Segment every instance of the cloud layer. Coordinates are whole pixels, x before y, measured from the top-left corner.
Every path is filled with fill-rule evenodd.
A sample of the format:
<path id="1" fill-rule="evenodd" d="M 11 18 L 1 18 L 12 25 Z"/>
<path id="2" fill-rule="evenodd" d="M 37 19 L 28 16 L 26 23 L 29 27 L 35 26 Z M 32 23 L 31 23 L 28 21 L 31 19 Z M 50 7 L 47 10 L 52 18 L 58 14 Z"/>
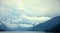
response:
<path id="1" fill-rule="evenodd" d="M 59 16 L 60 15 L 60 1 L 59 0 L 0 0 L 0 21 L 2 21 L 4 24 L 7 25 L 7 27 L 9 27 L 9 28 L 15 28 L 15 27 L 22 26 L 22 27 L 29 27 L 35 24 L 36 25 L 40 23 L 44 23 L 46 21 L 52 18 L 51 17 Z M 28 26 L 28 24 L 33 24 Z M 22 25 L 25 24 L 25 26 Z M 21 22 L 21 25 L 20 25 Z M 28 22 L 26 23 L 26 22 Z M 27 24 L 27 23 L 29 23 Z M 15 26 L 13 27 L 13 26 Z M 48 17 L 49 16 L 49 17 Z M 18 25 L 17 24 L 18 24 Z"/>
<path id="2" fill-rule="evenodd" d="M 43 17 L 45 16 L 37 17 L 32 17 L 24 15 L 23 15 L 18 18 L 8 18 L 8 19 L 4 21 L 2 20 L 3 25 L 4 24 L 9 28 L 16 28 L 20 26 L 21 27 L 26 27 L 24 28 L 31 27 L 35 26 L 41 23 L 45 23 L 43 22 L 50 20 L 52 18 L 48 17 Z"/>
<path id="3" fill-rule="evenodd" d="M 17 8 L 15 9 L 19 10 L 19 12 L 24 12 L 21 14 L 25 14 L 31 16 L 48 16 L 52 17 L 60 15 L 59 13 L 60 11 L 60 1 L 58 0 L 32 0 L 34 1 L 30 0 L 1 0 L 1 4 L 2 4 L 10 8 Z M 21 9 L 23 11 L 20 11 Z"/>

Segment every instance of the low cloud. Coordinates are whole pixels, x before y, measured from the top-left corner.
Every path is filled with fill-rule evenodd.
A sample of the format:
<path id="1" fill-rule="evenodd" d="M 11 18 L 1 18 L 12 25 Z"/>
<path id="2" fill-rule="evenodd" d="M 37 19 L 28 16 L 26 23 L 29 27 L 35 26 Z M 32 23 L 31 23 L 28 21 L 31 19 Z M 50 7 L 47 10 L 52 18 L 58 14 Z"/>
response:
<path id="1" fill-rule="evenodd" d="M 39 17 L 32 17 L 24 15 L 19 16 L 22 18 L 16 18 L 18 19 L 14 18 L 13 18 L 3 21 L 2 20 L 3 24 L 4 24 L 9 28 L 15 28 L 20 26 L 21 27 L 26 27 L 24 28 L 28 27 L 32 27 L 37 25 L 41 23 L 43 23 L 51 19 L 50 17 L 43 17 L 45 16 Z M 26 22 L 25 23 L 25 21 L 26 21 Z"/>
<path id="2" fill-rule="evenodd" d="M 19 24 L 20 27 L 26 28 L 33 27 L 33 25 L 31 24 Z"/>

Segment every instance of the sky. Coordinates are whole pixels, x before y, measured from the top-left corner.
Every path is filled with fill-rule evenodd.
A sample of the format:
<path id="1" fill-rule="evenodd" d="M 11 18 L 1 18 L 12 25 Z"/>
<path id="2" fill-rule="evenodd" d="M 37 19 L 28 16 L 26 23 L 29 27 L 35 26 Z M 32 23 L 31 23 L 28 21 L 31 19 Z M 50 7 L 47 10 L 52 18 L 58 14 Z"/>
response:
<path id="1" fill-rule="evenodd" d="M 60 15 L 59 13 L 60 11 L 60 6 L 59 8 L 60 4 L 60 1 L 58 0 L 0 0 L 1 4 L 2 4 L 9 7 L 10 8 L 17 8 L 18 11 L 19 9 L 18 13 L 20 10 L 20 13 L 22 9 L 23 14 L 29 15 L 30 17 L 30 15 L 33 16 L 51 16 L 52 17 Z"/>
<path id="2" fill-rule="evenodd" d="M 16 28 L 16 24 L 12 24 L 12 25 L 9 23 L 14 22 L 16 23 L 17 22 L 27 22 L 35 24 L 36 22 L 36 24 L 45 22 L 46 21 L 52 18 L 53 17 L 60 16 L 60 0 L 0 0 L 0 19 L 4 24 L 6 22 L 8 25 L 7 26 L 15 26 Z M 31 26 L 30 24 L 28 27 Z M 26 23 L 25 25 L 27 26 Z M 15 27 L 11 27 L 13 28 Z M 10 24 L 11 25 L 9 25 L 9 24 Z M 18 25 L 17 24 L 17 26 L 18 26 Z"/>

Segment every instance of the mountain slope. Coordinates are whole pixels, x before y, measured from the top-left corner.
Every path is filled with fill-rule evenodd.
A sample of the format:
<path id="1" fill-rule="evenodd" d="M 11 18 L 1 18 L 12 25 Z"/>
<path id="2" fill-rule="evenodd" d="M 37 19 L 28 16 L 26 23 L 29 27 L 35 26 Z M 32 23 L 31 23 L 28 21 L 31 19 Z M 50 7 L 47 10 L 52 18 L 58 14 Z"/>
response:
<path id="1" fill-rule="evenodd" d="M 60 24 L 60 16 L 58 16 L 51 19 L 51 20 L 49 20 L 44 23 L 40 24 L 36 26 L 32 30 L 34 31 L 49 31 L 51 29 L 55 28 L 55 26 L 57 26 L 58 24 Z M 57 29 L 57 28 L 56 28 Z M 59 29 L 60 29 L 60 28 Z"/>
<path id="2" fill-rule="evenodd" d="M 9 30 L 8 27 L 6 27 L 0 20 L 1 25 L 0 23 L 0 31 L 4 31 Z"/>

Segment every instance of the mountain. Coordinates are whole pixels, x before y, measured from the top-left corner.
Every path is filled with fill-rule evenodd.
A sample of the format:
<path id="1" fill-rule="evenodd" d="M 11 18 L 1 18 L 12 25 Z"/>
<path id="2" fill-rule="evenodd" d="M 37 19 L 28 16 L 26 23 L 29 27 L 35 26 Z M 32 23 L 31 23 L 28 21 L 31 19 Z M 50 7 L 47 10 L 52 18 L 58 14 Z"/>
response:
<path id="1" fill-rule="evenodd" d="M 0 20 L 1 25 L 0 23 L 0 31 L 4 31 L 9 30 Z"/>
<path id="2" fill-rule="evenodd" d="M 44 23 L 42 23 L 34 27 L 33 27 L 32 31 L 41 31 L 52 32 L 59 32 L 60 30 L 60 16 L 59 16 L 52 18 L 52 19 L 47 21 Z"/>
<path id="3" fill-rule="evenodd" d="M 60 32 L 60 16 L 56 16 L 58 17 L 55 17 L 43 23 L 41 23 L 38 25 L 31 28 L 24 28 L 20 27 L 12 29 L 11 30 L 12 31 L 39 31 L 52 32 Z M 0 23 L 3 25 L 0 25 L 0 31 L 8 31 L 8 29 L 10 32 L 10 29 L 7 28 L 9 27 L 6 27 L 1 21 Z"/>

